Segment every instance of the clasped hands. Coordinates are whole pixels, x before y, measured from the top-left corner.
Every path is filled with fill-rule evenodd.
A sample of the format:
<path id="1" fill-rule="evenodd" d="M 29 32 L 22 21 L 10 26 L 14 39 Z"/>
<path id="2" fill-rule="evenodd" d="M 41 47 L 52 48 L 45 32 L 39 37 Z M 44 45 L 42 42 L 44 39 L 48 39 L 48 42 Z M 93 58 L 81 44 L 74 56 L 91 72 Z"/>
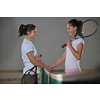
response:
<path id="1" fill-rule="evenodd" d="M 51 72 L 54 68 L 54 66 L 49 66 L 45 69 L 49 72 Z M 43 61 L 42 60 L 42 57 L 37 57 L 39 62 Z"/>
<path id="2" fill-rule="evenodd" d="M 54 71 L 54 66 L 47 66 L 49 67 L 45 69 L 49 72 L 51 72 L 53 69 Z"/>

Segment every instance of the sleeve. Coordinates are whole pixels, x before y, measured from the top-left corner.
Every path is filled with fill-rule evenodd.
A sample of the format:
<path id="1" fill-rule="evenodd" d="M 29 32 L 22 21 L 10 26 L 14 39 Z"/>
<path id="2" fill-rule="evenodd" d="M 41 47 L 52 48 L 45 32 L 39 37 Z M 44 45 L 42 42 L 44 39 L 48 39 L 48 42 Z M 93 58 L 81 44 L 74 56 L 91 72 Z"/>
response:
<path id="1" fill-rule="evenodd" d="M 32 45 L 28 44 L 26 44 L 25 43 L 24 48 L 25 53 L 31 52 L 35 52 L 34 51 L 32 47 Z"/>
<path id="2" fill-rule="evenodd" d="M 76 44 L 77 45 L 81 43 L 83 43 L 84 46 L 84 41 L 81 37 L 80 39 L 76 39 L 78 40 Z"/>

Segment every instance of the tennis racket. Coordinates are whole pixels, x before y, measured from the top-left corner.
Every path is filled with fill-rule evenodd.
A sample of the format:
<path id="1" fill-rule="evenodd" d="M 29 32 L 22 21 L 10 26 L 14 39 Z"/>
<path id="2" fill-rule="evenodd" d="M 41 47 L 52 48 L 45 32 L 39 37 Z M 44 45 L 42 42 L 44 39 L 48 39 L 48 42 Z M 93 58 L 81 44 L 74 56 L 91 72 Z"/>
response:
<path id="1" fill-rule="evenodd" d="M 98 24 L 95 20 L 91 19 L 87 19 L 89 20 L 85 20 L 82 24 L 81 23 L 77 30 L 76 34 L 74 36 L 71 40 L 71 41 L 81 38 L 85 38 L 89 37 L 93 35 L 97 32 L 98 28 Z M 83 27 L 84 32 L 84 36 L 80 36 L 79 33 L 79 29 L 83 24 L 84 26 L 83 25 L 84 29 Z M 63 48 L 68 45 L 66 43 L 61 46 Z M 79 37 L 74 39 L 74 38 L 78 33 Z"/>

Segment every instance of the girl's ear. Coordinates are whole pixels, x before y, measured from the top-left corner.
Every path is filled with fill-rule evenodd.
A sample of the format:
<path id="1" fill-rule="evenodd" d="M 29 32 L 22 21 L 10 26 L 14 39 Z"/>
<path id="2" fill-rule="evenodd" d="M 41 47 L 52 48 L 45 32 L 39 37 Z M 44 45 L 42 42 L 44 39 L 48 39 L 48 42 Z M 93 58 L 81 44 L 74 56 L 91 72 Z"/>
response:
<path id="1" fill-rule="evenodd" d="M 30 35 L 30 33 L 31 32 L 27 31 L 27 35 Z"/>
<path id="2" fill-rule="evenodd" d="M 77 26 L 73 27 L 76 29 L 74 30 L 77 30 Z"/>

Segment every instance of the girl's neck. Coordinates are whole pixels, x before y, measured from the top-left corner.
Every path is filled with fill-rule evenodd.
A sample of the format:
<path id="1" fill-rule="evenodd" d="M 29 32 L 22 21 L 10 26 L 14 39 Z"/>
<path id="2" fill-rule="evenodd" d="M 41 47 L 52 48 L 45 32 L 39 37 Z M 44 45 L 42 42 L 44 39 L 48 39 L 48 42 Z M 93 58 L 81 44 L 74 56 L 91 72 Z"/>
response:
<path id="1" fill-rule="evenodd" d="M 26 39 L 30 41 L 32 40 L 30 37 L 26 36 Z"/>
<path id="2" fill-rule="evenodd" d="M 79 37 L 79 35 L 76 35 L 74 38 L 74 39 Z"/>

